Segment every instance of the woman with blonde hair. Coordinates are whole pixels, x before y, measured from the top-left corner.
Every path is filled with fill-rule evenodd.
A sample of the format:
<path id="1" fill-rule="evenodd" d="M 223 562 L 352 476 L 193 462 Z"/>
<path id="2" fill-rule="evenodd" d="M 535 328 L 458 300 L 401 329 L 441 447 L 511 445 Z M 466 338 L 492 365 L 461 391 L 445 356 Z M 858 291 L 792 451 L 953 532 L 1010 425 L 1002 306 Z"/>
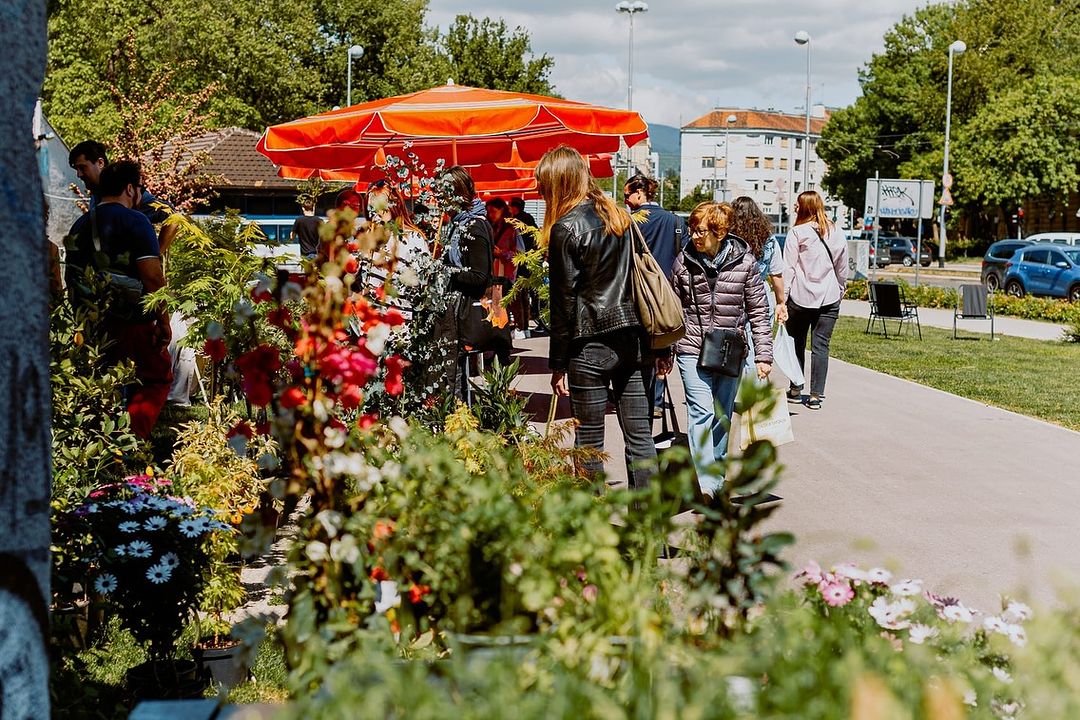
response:
<path id="1" fill-rule="evenodd" d="M 553 372 L 551 382 L 555 394 L 570 397 L 572 413 L 577 422 L 575 445 L 604 451 L 604 418 L 609 399 L 614 403 L 625 443 L 629 488 L 645 488 L 657 467 L 650 410 L 642 371 L 654 361 L 637 313 L 631 281 L 633 242 L 629 215 L 601 191 L 589 174 L 588 164 L 578 152 L 563 145 L 544 154 L 536 169 L 538 190 L 546 202 L 544 238 L 548 244 L 551 312 L 549 366 Z M 596 478 L 604 471 L 599 456 L 586 462 L 584 469 Z"/>
<path id="2" fill-rule="evenodd" d="M 820 409 L 828 368 L 830 339 L 839 313 L 840 302 L 846 287 L 848 259 L 846 238 L 827 217 L 821 196 L 816 191 L 806 191 L 797 196 L 795 223 L 787 235 L 784 250 L 784 284 L 788 292 L 787 304 L 789 315 L 785 326 L 794 343 L 798 361 L 805 371 L 805 350 L 807 334 L 812 333 L 811 345 L 810 394 L 806 404 L 809 409 Z M 802 396 L 802 387 L 791 385 L 788 392 L 789 400 L 798 401 Z"/>
<path id="3" fill-rule="evenodd" d="M 747 350 L 747 326 L 751 331 L 755 352 L 755 368 L 759 377 L 768 378 L 772 364 L 772 339 L 766 290 L 754 255 L 746 241 L 730 232 L 735 216 L 733 207 L 726 203 L 704 202 L 693 209 L 688 222 L 691 242 L 675 260 L 671 281 L 683 307 L 686 335 L 676 344 L 675 353 L 686 396 L 690 447 L 701 491 L 708 503 L 721 490 L 724 479 L 717 464 L 726 458 L 729 425 Z M 658 362 L 658 372 L 665 375 L 671 368 L 671 359 Z M 716 361 L 730 358 L 729 363 Z M 723 347 L 728 353 L 717 353 Z"/>

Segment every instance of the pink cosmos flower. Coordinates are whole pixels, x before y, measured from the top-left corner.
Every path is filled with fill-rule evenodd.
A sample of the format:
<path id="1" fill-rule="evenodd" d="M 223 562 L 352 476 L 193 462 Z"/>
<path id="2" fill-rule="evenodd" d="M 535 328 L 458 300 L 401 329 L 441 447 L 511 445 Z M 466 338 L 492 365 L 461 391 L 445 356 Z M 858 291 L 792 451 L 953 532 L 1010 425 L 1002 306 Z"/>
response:
<path id="1" fill-rule="evenodd" d="M 803 569 L 799 571 L 793 576 L 795 580 L 802 580 L 804 585 L 819 584 L 822 579 L 821 567 L 814 561 L 810 561 Z"/>
<path id="2" fill-rule="evenodd" d="M 827 583 L 821 590 L 822 595 L 825 601 L 829 606 L 836 607 L 844 606 L 854 598 L 854 591 L 848 582 L 838 582 Z"/>

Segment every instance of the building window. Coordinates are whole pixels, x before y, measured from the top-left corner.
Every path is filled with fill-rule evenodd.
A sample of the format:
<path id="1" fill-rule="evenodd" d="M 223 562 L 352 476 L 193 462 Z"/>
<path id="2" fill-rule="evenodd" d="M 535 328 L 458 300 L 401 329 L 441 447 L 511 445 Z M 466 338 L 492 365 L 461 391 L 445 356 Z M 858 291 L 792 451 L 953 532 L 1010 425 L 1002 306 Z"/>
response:
<path id="1" fill-rule="evenodd" d="M 797 194 L 801 192 L 801 182 L 797 181 L 795 182 L 794 183 L 794 193 Z"/>
<path id="2" fill-rule="evenodd" d="M 703 157 L 701 161 L 701 168 L 713 168 L 715 165 L 715 157 Z"/>
<path id="3" fill-rule="evenodd" d="M 801 138 L 797 138 L 795 142 L 795 148 L 798 149 L 802 149 L 803 145 L 803 139 Z"/>
<path id="4" fill-rule="evenodd" d="M 764 144 L 766 145 L 770 145 L 770 146 L 774 144 L 774 136 L 769 135 L 765 135 L 767 136 L 764 136 Z"/>
<path id="5" fill-rule="evenodd" d="M 763 164 L 764 169 L 774 169 L 775 163 L 773 158 L 764 158 L 764 166 Z"/>
<path id="6" fill-rule="evenodd" d="M 745 162 L 745 168 L 750 169 L 755 169 L 760 167 L 760 159 L 757 157 L 746 157 Z"/>
<path id="7" fill-rule="evenodd" d="M 797 171 L 801 171 L 802 161 L 801 159 L 795 159 L 794 162 L 794 170 Z"/>
<path id="8" fill-rule="evenodd" d="M 789 147 L 789 138 L 785 137 L 784 137 L 782 138 L 781 139 L 781 148 L 785 149 Z"/>
<path id="9" fill-rule="evenodd" d="M 780 158 L 779 163 L 779 170 L 788 170 L 788 158 Z"/>
<path id="10" fill-rule="evenodd" d="M 756 191 L 761 189 L 760 185 L 760 181 L 751 179 L 746 181 L 747 185 L 753 190 Z"/>

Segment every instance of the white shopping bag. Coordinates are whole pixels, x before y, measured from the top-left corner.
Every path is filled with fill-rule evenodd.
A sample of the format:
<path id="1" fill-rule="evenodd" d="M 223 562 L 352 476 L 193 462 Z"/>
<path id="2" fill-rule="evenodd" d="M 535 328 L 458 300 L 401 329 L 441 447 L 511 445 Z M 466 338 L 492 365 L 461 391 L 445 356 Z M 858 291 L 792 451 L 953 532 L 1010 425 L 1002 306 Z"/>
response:
<path id="1" fill-rule="evenodd" d="M 773 343 L 773 354 L 775 366 L 782 371 L 792 385 L 801 386 L 805 385 L 805 380 L 802 368 L 796 356 L 794 340 L 789 336 L 784 325 L 779 324 Z"/>
<path id="2" fill-rule="evenodd" d="M 740 441 L 741 447 L 744 451 L 751 442 L 762 440 L 771 442 L 775 447 L 794 441 L 793 429 L 787 403 L 781 388 L 771 386 L 774 397 L 773 409 L 769 412 L 764 412 L 761 404 L 747 409 L 740 415 Z"/>

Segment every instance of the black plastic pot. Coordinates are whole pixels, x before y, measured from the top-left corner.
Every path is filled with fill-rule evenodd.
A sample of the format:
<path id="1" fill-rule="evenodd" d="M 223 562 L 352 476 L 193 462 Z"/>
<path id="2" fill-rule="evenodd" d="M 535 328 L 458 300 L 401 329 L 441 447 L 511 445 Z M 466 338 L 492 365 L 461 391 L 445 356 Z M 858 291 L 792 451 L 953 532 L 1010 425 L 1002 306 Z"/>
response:
<path id="1" fill-rule="evenodd" d="M 234 643 L 228 646 L 219 648 L 211 647 L 194 647 L 192 654 L 201 669 L 201 676 L 212 683 L 231 689 L 241 684 L 247 679 L 249 672 L 248 666 L 241 656 L 241 647 L 239 643 Z"/>
<path id="2" fill-rule="evenodd" d="M 145 662 L 132 668 L 127 671 L 127 683 L 132 694 L 139 699 L 189 699 L 202 697 L 206 682 L 199 676 L 199 666 L 192 660 L 158 660 Z"/>

